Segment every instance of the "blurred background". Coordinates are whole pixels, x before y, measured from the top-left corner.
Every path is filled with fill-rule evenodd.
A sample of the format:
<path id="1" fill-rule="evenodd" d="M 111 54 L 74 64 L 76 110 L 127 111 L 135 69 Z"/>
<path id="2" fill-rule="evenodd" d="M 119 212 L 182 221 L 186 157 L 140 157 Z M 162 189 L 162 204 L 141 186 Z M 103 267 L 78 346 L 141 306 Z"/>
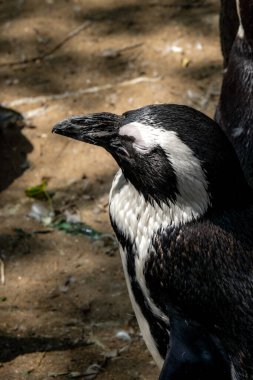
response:
<path id="1" fill-rule="evenodd" d="M 158 377 L 158 372 L 141 338 L 128 298 L 117 248 L 108 217 L 108 193 L 117 167 L 110 156 L 102 149 L 51 134 L 52 125 L 69 115 L 103 111 L 119 113 L 151 103 L 169 103 L 188 104 L 213 117 L 218 99 L 222 74 L 222 61 L 219 43 L 218 22 L 219 4 L 218 0 L 37 0 L 0 0 L 0 77 L 1 81 L 0 110 L 0 355 L 0 378 L 5 379 L 93 379 L 150 380 Z"/>

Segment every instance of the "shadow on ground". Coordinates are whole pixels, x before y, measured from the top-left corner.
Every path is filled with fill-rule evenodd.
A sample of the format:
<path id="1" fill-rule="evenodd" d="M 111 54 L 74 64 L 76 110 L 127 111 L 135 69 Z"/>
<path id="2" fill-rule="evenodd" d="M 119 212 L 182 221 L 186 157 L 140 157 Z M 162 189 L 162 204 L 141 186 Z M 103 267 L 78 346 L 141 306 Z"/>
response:
<path id="1" fill-rule="evenodd" d="M 27 160 L 27 156 L 33 149 L 33 147 L 29 140 L 22 134 L 22 128 L 24 125 L 24 121 L 22 115 L 15 111 L 0 106 L 0 160 L 1 164 L 0 179 L 0 192 L 6 188 L 30 166 Z"/>
<path id="2" fill-rule="evenodd" d="M 80 347 L 84 347 L 92 344 L 85 341 L 73 341 L 66 339 L 47 338 L 41 337 L 18 337 L 5 335 L 0 332 L 0 362 L 6 362 L 10 361 L 14 359 L 18 356 L 30 353 L 40 352 L 63 351 Z"/>

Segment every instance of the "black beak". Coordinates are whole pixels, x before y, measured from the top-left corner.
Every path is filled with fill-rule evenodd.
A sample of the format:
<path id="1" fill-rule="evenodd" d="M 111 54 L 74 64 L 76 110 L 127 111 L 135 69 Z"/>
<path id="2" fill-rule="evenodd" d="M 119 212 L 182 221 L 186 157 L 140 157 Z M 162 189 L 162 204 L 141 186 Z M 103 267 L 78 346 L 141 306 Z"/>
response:
<path id="1" fill-rule="evenodd" d="M 118 134 L 118 130 L 121 124 L 122 117 L 111 113 L 96 113 L 88 115 L 71 117 L 70 119 L 66 119 L 60 122 L 53 127 L 52 132 L 55 133 L 88 143 L 102 146 L 106 148 L 110 143 L 114 137 Z"/>

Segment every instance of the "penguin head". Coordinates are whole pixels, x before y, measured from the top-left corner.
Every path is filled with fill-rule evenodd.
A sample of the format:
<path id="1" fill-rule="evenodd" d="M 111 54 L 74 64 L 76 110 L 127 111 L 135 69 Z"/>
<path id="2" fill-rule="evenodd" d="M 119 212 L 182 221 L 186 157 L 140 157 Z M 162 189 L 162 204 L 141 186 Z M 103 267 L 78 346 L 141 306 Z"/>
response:
<path id="1" fill-rule="evenodd" d="M 236 156 L 225 136 L 216 123 L 202 113 L 186 106 L 162 104 L 147 106 L 127 112 L 120 116 L 109 113 L 98 113 L 70 118 L 59 123 L 53 128 L 53 132 L 105 148 L 114 158 L 122 170 L 125 177 L 150 203 L 160 203 L 180 202 L 186 205 L 191 205 L 198 209 L 203 214 L 211 207 L 218 208 L 234 201 L 245 186 L 245 182 Z"/>

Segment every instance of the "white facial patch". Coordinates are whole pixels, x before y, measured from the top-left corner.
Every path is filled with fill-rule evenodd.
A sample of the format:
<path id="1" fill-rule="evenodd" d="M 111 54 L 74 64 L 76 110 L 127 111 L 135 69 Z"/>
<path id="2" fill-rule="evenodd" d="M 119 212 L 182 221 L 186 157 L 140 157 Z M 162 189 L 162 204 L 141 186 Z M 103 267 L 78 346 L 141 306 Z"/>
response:
<path id="1" fill-rule="evenodd" d="M 179 138 L 176 132 L 157 128 L 137 122 L 133 122 L 125 125 L 120 128 L 119 134 L 125 136 L 133 137 L 135 140 L 133 146 L 140 152 L 144 153 L 149 152 L 156 146 L 160 146 L 164 151 L 175 172 L 177 178 L 178 188 L 180 194 L 177 198 L 177 204 L 186 210 L 190 207 L 193 213 L 202 214 L 206 211 L 210 201 L 207 191 L 208 185 L 200 162 L 189 147 Z"/>
<path id="2" fill-rule="evenodd" d="M 126 136 L 134 138 L 134 141 L 133 146 L 138 150 L 144 151 L 142 153 L 149 152 L 156 144 L 157 146 L 156 142 L 158 138 L 157 133 L 159 131 L 147 125 L 138 122 L 134 122 L 125 125 L 120 128 L 119 135 Z"/>
<path id="3" fill-rule="evenodd" d="M 236 0 L 237 14 L 238 14 L 239 22 L 239 26 L 237 36 L 242 39 L 243 37 L 244 39 L 244 33 L 245 35 L 244 30 L 242 24 L 240 9 L 240 0 Z"/>

